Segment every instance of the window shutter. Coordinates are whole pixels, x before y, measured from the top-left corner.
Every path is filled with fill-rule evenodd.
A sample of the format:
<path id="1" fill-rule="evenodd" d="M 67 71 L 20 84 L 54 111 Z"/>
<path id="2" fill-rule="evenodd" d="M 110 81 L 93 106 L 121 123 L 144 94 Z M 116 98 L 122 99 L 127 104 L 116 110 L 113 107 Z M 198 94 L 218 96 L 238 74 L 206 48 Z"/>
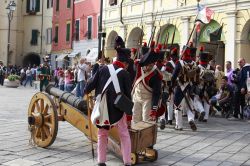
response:
<path id="1" fill-rule="evenodd" d="M 30 0 L 27 0 L 26 8 L 26 12 L 29 13 L 30 9 Z"/>
<path id="2" fill-rule="evenodd" d="M 31 45 L 37 45 L 38 39 L 38 30 L 32 30 L 32 34 Z"/>
<path id="3" fill-rule="evenodd" d="M 67 26 L 66 29 L 67 27 L 66 37 L 66 41 L 69 41 L 70 39 L 70 23 L 69 23 L 65 26 Z"/>
<path id="4" fill-rule="evenodd" d="M 67 8 L 70 8 L 71 6 L 71 0 L 67 0 Z"/>
<path id="5" fill-rule="evenodd" d="M 54 42 L 57 43 L 58 43 L 58 35 L 59 27 L 57 25 L 55 28 L 55 33 Z"/>
<path id="6" fill-rule="evenodd" d="M 56 0 L 56 11 L 59 11 L 59 0 Z"/>
<path id="7" fill-rule="evenodd" d="M 88 20 L 88 39 L 91 39 L 92 37 L 92 17 L 89 17 Z"/>
<path id="8" fill-rule="evenodd" d="M 38 12 L 40 11 L 40 0 L 36 0 L 36 4 L 35 11 Z"/>
<path id="9" fill-rule="evenodd" d="M 50 8 L 50 0 L 47 0 L 47 9 Z"/>

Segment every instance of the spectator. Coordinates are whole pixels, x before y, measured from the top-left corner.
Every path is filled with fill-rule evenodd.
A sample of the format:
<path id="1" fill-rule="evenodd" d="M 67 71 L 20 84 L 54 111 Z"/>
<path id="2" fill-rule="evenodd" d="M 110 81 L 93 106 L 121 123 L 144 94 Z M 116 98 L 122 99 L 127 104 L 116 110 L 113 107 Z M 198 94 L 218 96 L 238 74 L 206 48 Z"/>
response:
<path id="1" fill-rule="evenodd" d="M 231 61 L 226 61 L 226 75 L 228 79 L 228 84 L 231 85 L 232 85 L 232 79 L 233 71 L 231 63 Z"/>
<path id="2" fill-rule="evenodd" d="M 240 69 L 237 79 L 237 91 L 235 93 L 235 105 L 234 116 L 229 120 L 234 120 L 238 118 L 239 118 L 238 116 L 239 114 L 241 119 L 243 119 L 243 108 L 244 108 L 246 104 L 245 103 L 245 96 L 247 92 L 246 90 L 247 90 L 246 82 L 248 75 L 247 77 L 247 73 L 250 73 L 250 65 L 246 63 L 244 58 L 240 58 L 238 61 L 238 62 Z"/>
<path id="3" fill-rule="evenodd" d="M 31 87 L 32 87 L 32 73 L 30 67 L 28 67 L 28 69 L 26 71 L 26 81 L 24 85 L 24 88 L 26 86 L 27 82 L 29 82 Z"/>
<path id="4" fill-rule="evenodd" d="M 20 84 L 23 85 L 23 81 L 26 80 L 26 69 L 24 68 L 22 68 L 20 74 Z"/>
<path id="5" fill-rule="evenodd" d="M 222 77 L 225 75 L 223 71 L 222 72 L 222 67 L 220 65 L 216 65 L 215 75 L 216 83 L 216 88 L 219 89 L 220 89 L 221 85 Z"/>
<path id="6" fill-rule="evenodd" d="M 4 67 L 2 62 L 0 62 L 0 85 L 2 85 L 2 87 L 4 83 L 5 71 Z"/>
<path id="7" fill-rule="evenodd" d="M 65 71 L 65 78 L 64 76 L 65 80 L 65 85 L 64 90 L 67 92 L 71 92 L 74 88 L 74 77 L 72 71 L 71 73 L 71 69 L 69 69 Z"/>
<path id="8" fill-rule="evenodd" d="M 59 73 L 59 68 L 56 68 L 54 72 L 54 78 L 55 82 L 54 86 L 57 87 L 58 87 L 59 80 L 58 71 Z"/>
<path id="9" fill-rule="evenodd" d="M 81 58 L 80 61 L 80 62 L 77 67 L 78 69 L 77 81 L 76 94 L 77 97 L 83 97 L 84 93 L 83 92 L 86 82 L 87 77 L 86 79 L 86 77 L 87 73 L 86 75 L 87 65 L 85 63 L 86 59 L 85 61 L 85 58 Z"/>
<path id="10" fill-rule="evenodd" d="M 65 85 L 64 80 L 64 73 L 61 67 L 58 72 L 58 77 L 59 83 L 58 81 L 59 89 L 63 91 L 64 91 L 64 83 Z"/>

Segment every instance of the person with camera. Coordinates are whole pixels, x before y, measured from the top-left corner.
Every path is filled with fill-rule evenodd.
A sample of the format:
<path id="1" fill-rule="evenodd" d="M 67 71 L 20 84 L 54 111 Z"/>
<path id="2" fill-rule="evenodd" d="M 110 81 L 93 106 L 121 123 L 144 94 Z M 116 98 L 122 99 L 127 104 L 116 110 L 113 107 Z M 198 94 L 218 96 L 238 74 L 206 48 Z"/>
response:
<path id="1" fill-rule="evenodd" d="M 243 119 L 243 109 L 245 106 L 246 105 L 245 100 L 245 96 L 247 92 L 247 88 L 246 81 L 248 77 L 248 73 L 250 73 L 250 65 L 248 64 L 246 64 L 246 62 L 244 58 L 240 58 L 238 61 L 238 64 L 240 68 L 238 73 L 236 72 L 234 72 L 235 76 L 234 77 L 236 82 L 235 99 L 235 106 L 234 110 L 233 117 L 229 118 L 229 120 L 237 120 L 239 117 L 240 114 L 240 118 Z"/>

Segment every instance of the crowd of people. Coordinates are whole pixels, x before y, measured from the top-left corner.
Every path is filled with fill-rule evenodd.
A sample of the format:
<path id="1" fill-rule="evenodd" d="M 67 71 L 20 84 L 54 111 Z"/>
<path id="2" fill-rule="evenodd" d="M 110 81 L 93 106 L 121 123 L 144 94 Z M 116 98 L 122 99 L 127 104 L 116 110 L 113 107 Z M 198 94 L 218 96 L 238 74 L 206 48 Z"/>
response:
<path id="1" fill-rule="evenodd" d="M 117 126 L 119 131 L 124 164 L 131 165 L 130 151 L 131 153 L 131 145 L 128 130 L 131 124 L 135 124 L 141 121 L 147 121 L 156 122 L 159 117 L 160 121 L 160 128 L 164 129 L 167 124 L 172 125 L 175 123 L 175 130 L 183 130 L 183 117 L 186 116 L 191 129 L 197 131 L 196 119 L 202 123 L 208 122 L 209 116 L 214 115 L 220 112 L 222 117 L 232 120 L 250 118 L 250 115 L 245 114 L 244 110 L 250 95 L 250 66 L 243 57 L 238 60 L 238 68 L 233 69 L 230 61 L 226 61 L 226 69 L 225 74 L 222 70 L 222 66 L 216 63 L 213 59 L 209 59 L 210 54 L 201 47 L 199 51 L 199 56 L 196 58 L 197 50 L 192 43 L 183 47 L 181 53 L 175 48 L 168 49 L 163 45 L 158 45 L 153 40 L 149 45 L 145 42 L 140 49 L 131 49 L 125 48 L 125 44 L 122 38 L 118 36 L 115 40 L 115 49 L 117 53 L 111 64 L 107 59 L 104 63 L 99 57 L 96 64 L 92 65 L 82 58 L 73 66 L 66 69 L 58 68 L 49 73 L 44 70 L 49 68 L 45 65 L 23 68 L 14 66 L 6 68 L 0 63 L 0 82 L 2 85 L 3 75 L 16 74 L 21 76 L 21 82 L 25 87 L 28 82 L 32 87 L 32 81 L 37 79 L 44 80 L 45 75 L 50 81 L 49 74 L 53 74 L 54 86 L 61 90 L 75 94 L 79 99 L 95 90 L 96 102 L 101 102 L 104 95 L 107 107 L 103 108 L 98 108 L 99 113 L 92 122 L 99 128 L 98 133 L 98 145 L 97 149 L 98 157 L 98 162 L 100 166 L 105 166 L 108 131 L 112 126 Z M 125 102 L 126 112 L 114 104 L 118 99 L 120 103 Z M 118 94 L 126 97 L 117 98 Z M 134 103 L 130 109 L 130 103 Z M 106 114 L 102 116 L 99 114 Z"/>

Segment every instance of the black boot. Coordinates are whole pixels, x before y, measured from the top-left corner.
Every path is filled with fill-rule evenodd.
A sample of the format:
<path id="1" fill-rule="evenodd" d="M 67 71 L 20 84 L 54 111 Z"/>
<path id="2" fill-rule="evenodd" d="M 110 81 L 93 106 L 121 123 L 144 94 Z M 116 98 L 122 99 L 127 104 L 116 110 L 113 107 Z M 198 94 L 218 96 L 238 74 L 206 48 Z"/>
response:
<path id="1" fill-rule="evenodd" d="M 172 125 L 172 120 L 168 120 L 168 124 L 171 125 Z"/>
<path id="2" fill-rule="evenodd" d="M 165 129 L 166 120 L 165 119 L 161 119 L 160 122 L 160 129 L 163 130 Z"/>
<path id="3" fill-rule="evenodd" d="M 104 163 L 98 163 L 98 166 L 106 166 L 106 164 Z"/>

